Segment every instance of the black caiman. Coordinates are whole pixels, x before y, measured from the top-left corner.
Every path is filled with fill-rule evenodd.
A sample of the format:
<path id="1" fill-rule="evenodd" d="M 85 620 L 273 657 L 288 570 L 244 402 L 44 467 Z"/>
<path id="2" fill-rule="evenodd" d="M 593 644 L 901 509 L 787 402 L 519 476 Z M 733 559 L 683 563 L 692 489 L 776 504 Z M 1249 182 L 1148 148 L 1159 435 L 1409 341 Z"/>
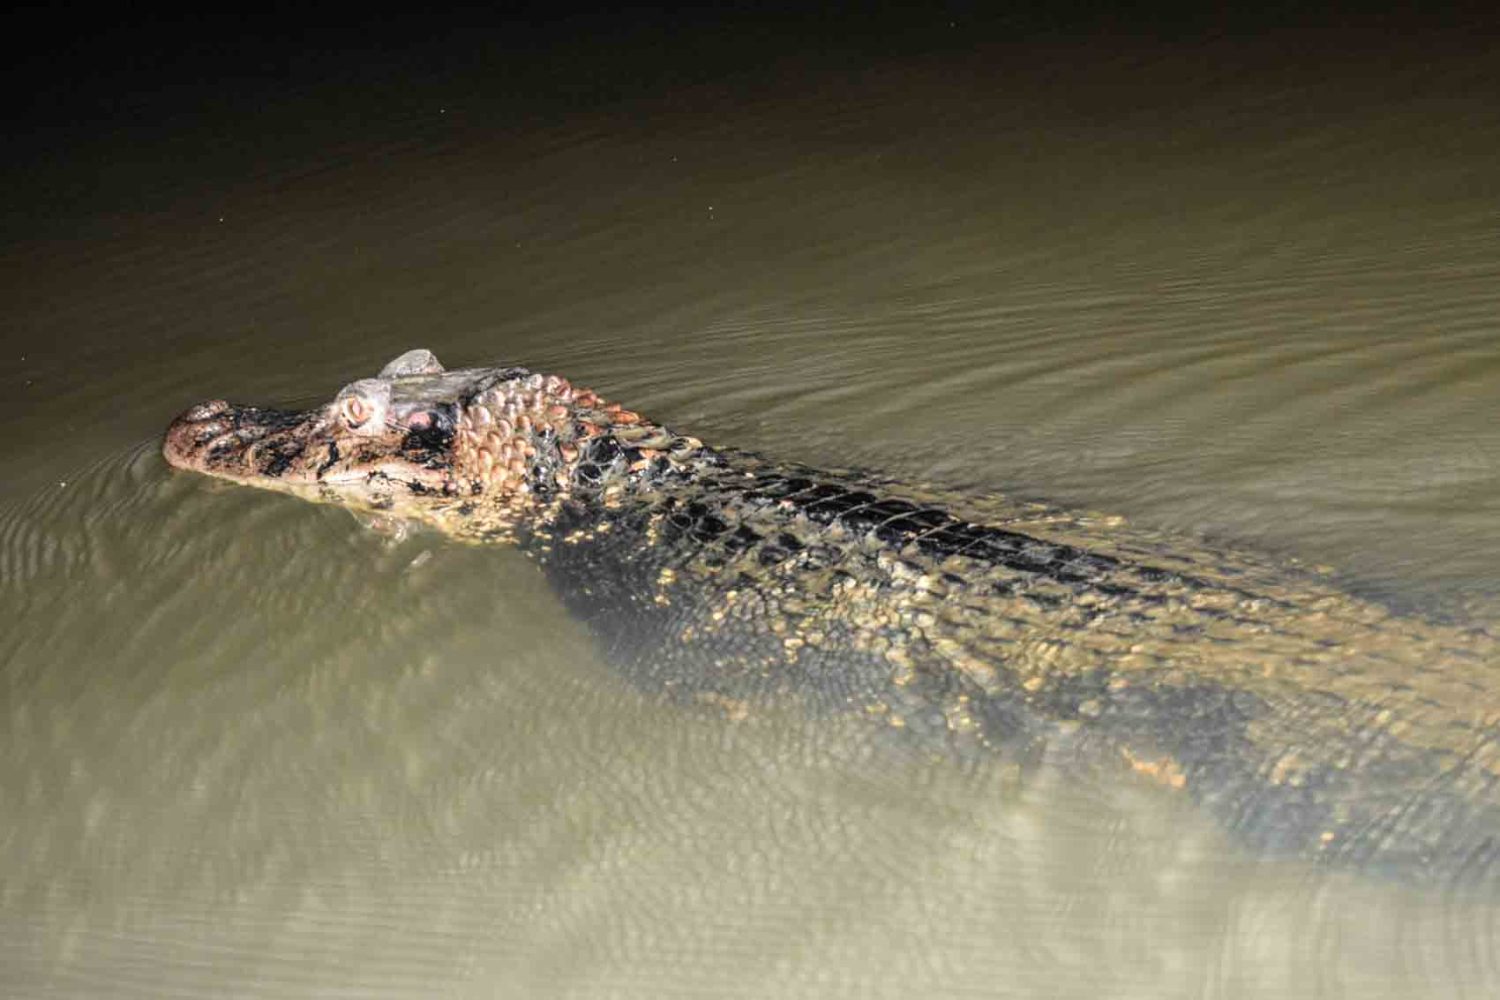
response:
<path id="1" fill-rule="evenodd" d="M 171 466 L 348 507 L 391 524 L 425 523 L 459 539 L 514 544 L 537 560 L 567 606 L 589 625 L 611 659 L 642 684 L 739 715 L 772 698 L 788 698 L 814 712 L 861 712 L 906 737 L 968 754 L 991 748 L 1021 764 L 1066 759 L 1182 790 L 1258 851 L 1341 862 L 1459 886 L 1495 885 L 1500 849 L 1500 646 L 1489 632 L 1396 613 L 1293 568 L 1190 545 L 1185 556 L 1157 547 L 1119 543 L 1108 523 L 1084 518 L 963 516 L 963 506 L 865 474 L 819 472 L 701 443 L 560 378 L 515 367 L 445 370 L 429 351 L 414 350 L 338 392 L 330 403 L 300 412 L 207 402 L 186 411 L 168 429 L 162 450 Z"/>

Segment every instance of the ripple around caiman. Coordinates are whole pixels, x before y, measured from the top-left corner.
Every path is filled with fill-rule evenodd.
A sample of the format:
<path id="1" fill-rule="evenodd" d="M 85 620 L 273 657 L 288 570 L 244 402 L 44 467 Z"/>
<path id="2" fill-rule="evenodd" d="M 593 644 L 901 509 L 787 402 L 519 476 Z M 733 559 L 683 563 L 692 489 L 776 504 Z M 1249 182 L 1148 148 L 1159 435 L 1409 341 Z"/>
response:
<path id="1" fill-rule="evenodd" d="M 208 402 L 186 412 L 168 429 L 163 452 L 174 466 L 350 507 L 391 524 L 419 521 L 466 541 L 517 545 L 537 560 L 563 601 L 596 634 L 608 657 L 640 685 L 735 716 L 786 701 L 817 715 L 852 712 L 939 754 L 1001 753 L 1022 765 L 1062 761 L 1188 793 L 1252 848 L 1494 891 L 1500 851 L 1500 657 L 1489 633 L 1390 613 L 1300 572 L 1189 544 L 1168 552 L 1140 542 L 1107 519 L 1045 515 L 1020 505 L 966 518 L 967 501 L 852 473 L 820 472 L 701 444 L 558 378 L 515 368 L 444 370 L 427 351 L 412 351 L 315 409 L 298 414 Z"/>

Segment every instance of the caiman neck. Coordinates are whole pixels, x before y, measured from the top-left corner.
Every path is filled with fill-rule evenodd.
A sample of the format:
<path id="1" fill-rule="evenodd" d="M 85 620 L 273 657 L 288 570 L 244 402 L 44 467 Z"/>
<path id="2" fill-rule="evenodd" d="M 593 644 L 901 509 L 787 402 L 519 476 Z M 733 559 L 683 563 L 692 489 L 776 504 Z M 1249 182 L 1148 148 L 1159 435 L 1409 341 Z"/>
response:
<path id="1" fill-rule="evenodd" d="M 707 463 L 716 464 L 717 454 L 696 439 L 675 433 L 664 427 L 645 421 L 628 411 L 620 411 L 627 421 L 601 425 L 589 419 L 581 420 L 574 439 L 556 444 L 559 462 L 553 481 L 559 491 L 579 499 L 622 499 L 656 490 Z"/>
<path id="2" fill-rule="evenodd" d="M 464 402 L 458 423 L 453 464 L 457 496 L 470 507 L 502 507 L 515 521 L 548 520 L 548 510 L 564 499 L 588 504 L 607 503 L 650 491 L 706 464 L 718 464 L 717 455 L 695 438 L 679 434 L 560 378 L 533 376 L 481 389 Z"/>

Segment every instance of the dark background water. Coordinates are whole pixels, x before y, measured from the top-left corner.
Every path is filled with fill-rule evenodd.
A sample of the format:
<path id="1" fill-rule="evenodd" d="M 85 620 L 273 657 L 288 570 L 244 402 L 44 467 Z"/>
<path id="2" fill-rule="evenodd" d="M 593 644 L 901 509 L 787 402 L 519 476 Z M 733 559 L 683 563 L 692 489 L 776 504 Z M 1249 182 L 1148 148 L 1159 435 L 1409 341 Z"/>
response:
<path id="1" fill-rule="evenodd" d="M 340 513 L 170 476 L 153 450 L 167 419 L 199 398 L 308 403 L 418 345 L 453 365 L 517 362 L 570 375 L 714 442 L 1104 510 L 1193 544 L 1205 536 L 1330 567 L 1341 584 L 1407 612 L 1493 622 L 1500 546 L 1495 405 L 1500 396 L 1500 93 L 1489 27 L 1477 13 L 1370 15 L 1297 8 L 1116 10 L 1064 4 L 1021 13 L 961 5 L 910 9 L 520 10 L 347 18 L 309 8 L 157 20 L 36 15 L 12 43 L 3 183 L 0 536 L 1 984 L 13 995 L 700 995 L 1489 995 L 1497 979 L 1495 911 L 1403 887 L 1243 859 L 1182 806 L 1142 788 L 1011 787 L 1005 775 L 869 761 L 861 735 L 788 718 L 730 727 L 633 696 L 510 554 L 373 539 Z"/>

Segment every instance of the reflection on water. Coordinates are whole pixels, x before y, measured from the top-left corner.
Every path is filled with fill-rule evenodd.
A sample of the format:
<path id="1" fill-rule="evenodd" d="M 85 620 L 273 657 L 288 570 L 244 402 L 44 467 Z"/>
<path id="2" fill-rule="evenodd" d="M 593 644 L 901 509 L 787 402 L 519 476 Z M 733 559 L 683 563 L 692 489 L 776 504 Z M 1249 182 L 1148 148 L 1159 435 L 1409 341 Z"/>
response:
<path id="1" fill-rule="evenodd" d="M 1215 67 L 1091 54 L 1088 73 L 1060 82 L 1044 62 L 893 63 L 868 75 L 802 74 L 744 91 L 716 85 L 506 126 L 503 100 L 437 83 L 313 138 L 289 128 L 321 95 L 264 110 L 231 145 L 256 157 L 173 161 L 185 137 L 116 136 L 134 198 L 105 175 L 85 211 L 33 218 L 5 251 L 10 325 L 21 335 L 1 368 L 7 476 L 0 490 L 0 922 L 0 980 L 16 995 L 731 995 L 1387 996 L 1492 994 L 1500 979 L 1496 906 L 1408 886 L 1246 857 L 1185 804 L 1151 787 L 1111 787 L 905 758 L 855 724 L 784 717 L 728 721 L 654 702 L 615 676 L 519 557 L 419 536 L 391 545 L 337 512 L 167 474 L 151 439 L 181 406 L 217 394 L 267 403 L 315 398 L 418 344 L 456 364 L 517 360 L 576 376 L 702 437 L 814 463 L 866 465 L 979 490 L 1003 489 L 1115 512 L 1168 534 L 1216 536 L 1333 567 L 1345 585 L 1414 613 L 1494 623 L 1497 597 L 1496 264 L 1494 110 L 1468 96 L 1471 68 L 1345 67 L 1346 77 L 1270 80 L 1279 66 L 1227 50 Z"/>

